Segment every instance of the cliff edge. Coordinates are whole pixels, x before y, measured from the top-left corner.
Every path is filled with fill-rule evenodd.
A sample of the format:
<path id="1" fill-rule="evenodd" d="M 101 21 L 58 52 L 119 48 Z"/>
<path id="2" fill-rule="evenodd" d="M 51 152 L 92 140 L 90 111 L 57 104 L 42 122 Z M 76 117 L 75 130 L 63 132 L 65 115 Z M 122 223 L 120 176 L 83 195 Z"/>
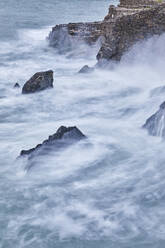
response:
<path id="1" fill-rule="evenodd" d="M 131 46 L 137 42 L 148 38 L 154 35 L 161 35 L 165 30 L 165 0 L 120 0 L 120 4 L 116 7 L 112 5 L 110 6 L 108 14 L 103 21 L 99 22 L 81 23 L 73 23 L 57 25 L 53 27 L 51 32 L 48 38 L 50 46 L 57 48 L 62 53 L 66 52 L 76 47 L 79 43 L 84 42 L 90 45 L 94 44 L 101 37 L 101 46 L 97 56 L 98 61 L 106 59 L 107 60 L 112 60 L 119 61 L 124 53 L 128 51 Z"/>

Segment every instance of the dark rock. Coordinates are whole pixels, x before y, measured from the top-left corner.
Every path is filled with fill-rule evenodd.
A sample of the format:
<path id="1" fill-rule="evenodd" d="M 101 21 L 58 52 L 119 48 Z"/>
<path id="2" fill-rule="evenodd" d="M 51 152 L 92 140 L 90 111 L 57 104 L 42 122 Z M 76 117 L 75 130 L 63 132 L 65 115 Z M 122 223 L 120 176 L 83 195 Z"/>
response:
<path id="1" fill-rule="evenodd" d="M 87 65 L 83 66 L 80 70 L 79 73 L 90 73 L 94 71 L 94 68 L 90 67 Z"/>
<path id="2" fill-rule="evenodd" d="M 25 94 L 32 93 L 47 89 L 48 88 L 52 88 L 53 86 L 53 71 L 51 70 L 43 72 L 38 72 L 33 75 L 24 85 L 22 89 L 22 93 Z"/>
<path id="3" fill-rule="evenodd" d="M 29 155 L 35 156 L 40 155 L 44 155 L 53 150 L 53 151 L 58 149 L 63 148 L 76 142 L 86 137 L 77 127 L 69 127 L 61 126 L 57 131 L 56 133 L 48 137 L 48 139 L 42 142 L 44 143 L 40 144 L 39 144 L 35 147 L 31 149 L 27 150 L 22 150 L 20 154 L 20 156 Z"/>
<path id="4" fill-rule="evenodd" d="M 20 88 L 20 85 L 17 83 L 16 82 L 13 88 Z"/>
<path id="5" fill-rule="evenodd" d="M 149 134 L 155 136 L 159 136 L 165 138 L 165 102 L 163 102 L 160 106 L 159 110 L 149 118 L 148 118 L 146 122 L 142 127 L 147 129 Z"/>

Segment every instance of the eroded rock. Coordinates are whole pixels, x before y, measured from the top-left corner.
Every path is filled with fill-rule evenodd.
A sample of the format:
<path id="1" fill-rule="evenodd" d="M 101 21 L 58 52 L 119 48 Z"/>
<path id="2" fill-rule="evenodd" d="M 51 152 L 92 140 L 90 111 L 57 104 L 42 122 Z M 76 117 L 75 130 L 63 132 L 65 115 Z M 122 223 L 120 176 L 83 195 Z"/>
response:
<path id="1" fill-rule="evenodd" d="M 48 137 L 48 139 L 44 141 L 43 142 L 42 144 L 38 144 L 36 147 L 26 150 L 22 150 L 20 154 L 20 156 L 24 156 L 26 155 L 31 156 L 28 158 L 32 158 L 33 156 L 44 155 L 49 153 L 50 151 L 55 150 L 55 151 L 61 148 L 65 148 L 67 146 L 79 141 L 84 138 L 87 137 L 76 127 L 69 127 L 61 126 L 57 131 L 56 133 Z"/>
<path id="2" fill-rule="evenodd" d="M 89 22 L 87 23 L 73 23 L 56 25 L 56 26 L 52 28 L 52 30 L 49 35 L 48 39 L 50 46 L 56 48 L 59 52 L 63 54 L 70 51 L 74 50 L 79 47 L 82 43 L 86 43 L 89 45 L 93 45 L 98 39 L 98 38 L 102 36 L 102 27 L 101 29 L 102 22 Z"/>
<path id="3" fill-rule="evenodd" d="M 43 72 L 38 72 L 33 75 L 24 85 L 22 89 L 22 93 L 25 94 L 33 93 L 44 90 L 48 88 L 52 88 L 53 86 L 53 71 L 51 70 Z"/>
<path id="4" fill-rule="evenodd" d="M 148 118 L 146 122 L 143 126 L 143 128 L 147 129 L 149 134 L 155 136 L 159 136 L 165 138 L 165 102 L 163 102 L 160 106 L 159 110 L 149 118 Z"/>
<path id="5" fill-rule="evenodd" d="M 106 29 L 105 36 L 105 40 L 102 45 L 98 54 L 97 55 L 97 59 L 100 60 L 102 59 L 119 61 L 124 53 L 128 51 L 134 44 L 142 40 L 147 39 L 155 35 L 161 35 L 165 30 L 165 3 L 159 4 L 158 1 L 148 1 L 148 6 L 146 1 L 136 1 L 140 5 L 131 5 L 131 1 L 128 1 L 130 5 L 127 5 L 118 6 L 118 12 L 121 11 L 116 18 L 115 23 L 111 28 L 110 26 Z M 140 3 L 145 2 L 144 6 Z"/>

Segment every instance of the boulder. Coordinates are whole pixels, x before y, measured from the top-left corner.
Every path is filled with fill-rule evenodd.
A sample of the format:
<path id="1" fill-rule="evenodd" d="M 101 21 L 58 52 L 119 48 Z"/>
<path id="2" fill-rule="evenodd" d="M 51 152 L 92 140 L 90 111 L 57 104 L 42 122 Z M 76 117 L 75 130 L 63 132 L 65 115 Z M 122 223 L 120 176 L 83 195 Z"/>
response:
<path id="1" fill-rule="evenodd" d="M 52 88 L 53 86 L 53 71 L 51 70 L 43 72 L 38 72 L 33 75 L 24 85 L 22 89 L 22 94 L 26 94 L 33 93 L 44 90 L 48 88 Z"/>
<path id="2" fill-rule="evenodd" d="M 69 127 L 61 126 L 57 131 L 56 133 L 48 137 L 48 139 L 44 141 L 43 142 L 42 144 L 38 144 L 36 147 L 26 150 L 22 150 L 20 154 L 20 156 L 30 155 L 29 159 L 30 158 L 34 157 L 32 156 L 43 155 L 48 154 L 48 152 L 60 149 L 79 141 L 84 138 L 87 137 L 76 127 Z"/>
<path id="3" fill-rule="evenodd" d="M 83 66 L 80 70 L 79 73 L 90 73 L 94 71 L 94 68 L 90 67 L 87 65 Z"/>
<path id="4" fill-rule="evenodd" d="M 163 102 L 160 106 L 159 110 L 149 118 L 148 118 L 146 122 L 143 126 L 143 128 L 147 129 L 149 134 L 155 136 L 159 136 L 165 138 L 165 102 Z"/>
<path id="5" fill-rule="evenodd" d="M 12 87 L 15 88 L 20 88 L 20 85 L 18 83 L 14 83 L 16 84 Z"/>

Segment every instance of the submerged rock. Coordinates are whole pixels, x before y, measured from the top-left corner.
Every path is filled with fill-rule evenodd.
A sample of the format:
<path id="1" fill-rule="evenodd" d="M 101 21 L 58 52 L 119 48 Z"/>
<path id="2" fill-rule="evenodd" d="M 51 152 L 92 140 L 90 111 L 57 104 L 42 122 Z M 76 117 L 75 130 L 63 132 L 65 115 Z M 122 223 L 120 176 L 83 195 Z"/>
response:
<path id="1" fill-rule="evenodd" d="M 43 72 L 38 72 L 33 75 L 24 85 L 22 89 L 22 93 L 24 94 L 33 93 L 44 90 L 48 88 L 52 88 L 53 86 L 53 71 L 51 70 Z"/>
<path id="2" fill-rule="evenodd" d="M 149 134 L 155 136 L 159 136 L 165 138 L 165 102 L 163 102 L 160 106 L 159 110 L 149 118 L 148 118 L 146 122 L 142 127 L 147 129 Z"/>
<path id="3" fill-rule="evenodd" d="M 15 88 L 20 88 L 20 85 L 18 83 L 14 83 L 16 84 L 12 87 Z"/>
<path id="4" fill-rule="evenodd" d="M 53 151 L 61 148 L 65 148 L 65 147 L 74 143 L 86 137 L 77 127 L 69 127 L 61 126 L 57 131 L 56 133 L 48 137 L 48 139 L 42 142 L 44 143 L 40 144 L 39 144 L 35 147 L 28 150 L 22 150 L 20 154 L 20 156 L 29 155 L 35 156 L 40 155 L 44 155 L 53 150 Z"/>
<path id="5" fill-rule="evenodd" d="M 80 70 L 79 73 L 90 73 L 94 71 L 94 68 L 90 67 L 87 65 L 83 66 Z"/>

